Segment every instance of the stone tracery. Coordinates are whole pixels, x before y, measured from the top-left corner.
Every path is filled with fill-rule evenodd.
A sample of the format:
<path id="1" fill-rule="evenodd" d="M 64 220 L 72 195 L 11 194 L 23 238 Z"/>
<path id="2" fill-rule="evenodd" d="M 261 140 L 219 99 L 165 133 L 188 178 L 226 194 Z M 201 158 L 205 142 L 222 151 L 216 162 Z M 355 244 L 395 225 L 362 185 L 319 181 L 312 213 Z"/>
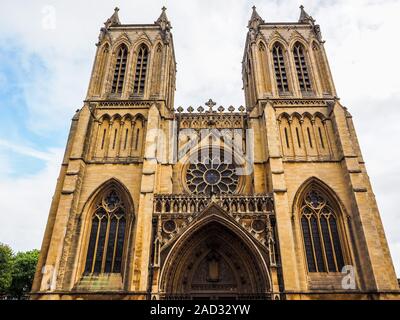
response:
<path id="1" fill-rule="evenodd" d="M 200 193 L 211 194 L 229 193 L 232 194 L 237 190 L 239 179 L 236 173 L 236 168 L 234 163 L 225 163 L 216 155 L 208 155 L 203 161 L 190 164 L 189 168 L 187 170 L 186 176 L 188 187 L 191 192 L 196 194 Z"/>

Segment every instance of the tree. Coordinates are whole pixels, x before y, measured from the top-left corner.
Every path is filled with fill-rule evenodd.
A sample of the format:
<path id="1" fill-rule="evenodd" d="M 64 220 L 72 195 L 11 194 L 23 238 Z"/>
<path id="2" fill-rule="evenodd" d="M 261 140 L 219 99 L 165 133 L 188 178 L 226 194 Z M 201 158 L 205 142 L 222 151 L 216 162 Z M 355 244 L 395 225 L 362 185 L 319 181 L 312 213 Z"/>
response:
<path id="1" fill-rule="evenodd" d="M 0 296 L 2 295 L 6 295 L 11 284 L 12 280 L 12 265 L 13 253 L 10 247 L 7 245 L 0 243 Z"/>
<path id="2" fill-rule="evenodd" d="M 30 292 L 39 256 L 39 250 L 33 250 L 26 252 L 21 252 L 17 253 L 13 259 L 12 266 L 12 279 L 11 284 L 9 288 L 9 293 L 13 298 L 20 299 L 25 295 Z"/>

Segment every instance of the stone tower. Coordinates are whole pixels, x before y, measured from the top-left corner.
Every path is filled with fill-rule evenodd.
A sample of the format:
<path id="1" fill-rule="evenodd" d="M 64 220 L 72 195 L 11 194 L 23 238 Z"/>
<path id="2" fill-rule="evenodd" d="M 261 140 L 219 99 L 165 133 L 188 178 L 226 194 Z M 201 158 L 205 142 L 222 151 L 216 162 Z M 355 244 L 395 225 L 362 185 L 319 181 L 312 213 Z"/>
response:
<path id="1" fill-rule="evenodd" d="M 45 233 L 38 270 L 33 287 L 33 292 L 62 292 L 74 290 L 90 293 L 94 290 L 134 292 L 133 297 L 145 295 L 147 288 L 151 234 L 153 199 L 156 185 L 163 171 L 170 169 L 155 160 L 153 143 L 156 139 L 156 129 L 170 130 L 170 123 L 173 118 L 176 66 L 171 26 L 164 7 L 159 18 L 153 24 L 137 25 L 120 23 L 117 7 L 114 13 L 105 23 L 101 30 L 87 96 L 82 109 L 78 110 L 73 118 L 65 154 Z M 101 245 L 107 247 L 110 241 L 109 254 L 99 265 L 98 258 L 92 253 L 101 254 L 99 248 L 87 248 L 90 241 L 86 233 L 96 229 L 90 225 L 98 223 L 101 238 L 103 215 L 112 220 L 107 228 L 107 237 Z M 92 214 L 96 207 L 99 211 L 97 215 L 98 221 L 93 220 Z M 82 278 L 82 273 L 96 275 Z M 87 259 L 92 259 L 92 266 L 87 263 Z M 114 204 L 117 211 L 111 209 Z"/>
<path id="2" fill-rule="evenodd" d="M 243 77 L 246 107 L 218 107 L 211 99 L 199 108 L 174 108 L 176 66 L 171 28 L 165 9 L 152 25 L 121 24 L 117 8 L 101 30 L 87 96 L 83 106 L 73 117 L 69 138 L 49 216 L 32 291 L 32 299 L 169 299 L 220 298 L 259 299 L 315 299 L 388 298 L 397 297 L 398 285 L 375 199 L 372 191 L 349 112 L 339 102 L 329 68 L 319 27 L 302 7 L 299 21 L 295 23 L 266 23 L 254 9 L 249 22 L 243 61 Z"/>
<path id="3" fill-rule="evenodd" d="M 356 296 L 361 293 L 398 292 L 396 277 L 376 202 L 361 153 L 351 116 L 347 109 L 339 102 L 325 52 L 320 27 L 301 5 L 299 21 L 292 23 L 266 23 L 258 14 L 255 7 L 249 21 L 242 70 L 247 110 L 255 137 L 254 184 L 257 193 L 266 190 L 274 195 L 283 283 L 288 298 L 303 298 L 318 297 L 343 298 L 352 291 Z M 339 273 L 344 265 L 354 271 L 355 290 L 344 290 L 342 282 L 344 276 Z"/>

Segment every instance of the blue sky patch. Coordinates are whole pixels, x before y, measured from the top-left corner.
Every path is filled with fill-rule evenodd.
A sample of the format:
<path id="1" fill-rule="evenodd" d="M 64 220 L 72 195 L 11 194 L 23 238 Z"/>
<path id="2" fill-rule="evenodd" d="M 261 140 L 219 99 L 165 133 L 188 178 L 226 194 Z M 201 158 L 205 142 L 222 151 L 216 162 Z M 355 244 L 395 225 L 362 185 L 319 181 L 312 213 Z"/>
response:
<path id="1" fill-rule="evenodd" d="M 11 166 L 7 172 L 13 176 L 31 174 L 40 171 L 45 166 L 45 161 L 36 157 L 18 152 L 18 147 L 28 148 L 46 153 L 49 148 L 59 147 L 65 144 L 67 133 L 64 129 L 55 129 L 51 134 L 41 135 L 30 130 L 28 122 L 30 114 L 27 98 L 28 99 L 26 88 L 36 81 L 51 80 L 51 74 L 45 63 L 38 55 L 27 52 L 20 46 L 8 44 L 8 47 L 0 46 L 0 112 L 1 116 L 0 135 L 0 140 L 16 146 L 16 149 L 12 149 L 6 145 L 0 143 L 0 149 L 2 154 L 7 160 L 8 166 Z"/>

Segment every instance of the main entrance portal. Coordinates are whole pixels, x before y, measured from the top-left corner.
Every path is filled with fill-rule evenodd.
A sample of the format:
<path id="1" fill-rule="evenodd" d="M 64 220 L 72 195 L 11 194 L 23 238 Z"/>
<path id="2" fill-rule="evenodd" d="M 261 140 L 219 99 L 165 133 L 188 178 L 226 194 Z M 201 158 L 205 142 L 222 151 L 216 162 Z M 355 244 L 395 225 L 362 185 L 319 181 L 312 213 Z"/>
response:
<path id="1" fill-rule="evenodd" d="M 269 282 L 267 272 L 262 266 L 266 265 L 263 260 L 262 255 L 251 241 L 243 234 L 243 238 L 219 221 L 212 221 L 203 225 L 189 236 L 175 244 L 171 249 L 164 266 L 163 278 L 166 299 L 264 299 L 268 297 Z"/>

